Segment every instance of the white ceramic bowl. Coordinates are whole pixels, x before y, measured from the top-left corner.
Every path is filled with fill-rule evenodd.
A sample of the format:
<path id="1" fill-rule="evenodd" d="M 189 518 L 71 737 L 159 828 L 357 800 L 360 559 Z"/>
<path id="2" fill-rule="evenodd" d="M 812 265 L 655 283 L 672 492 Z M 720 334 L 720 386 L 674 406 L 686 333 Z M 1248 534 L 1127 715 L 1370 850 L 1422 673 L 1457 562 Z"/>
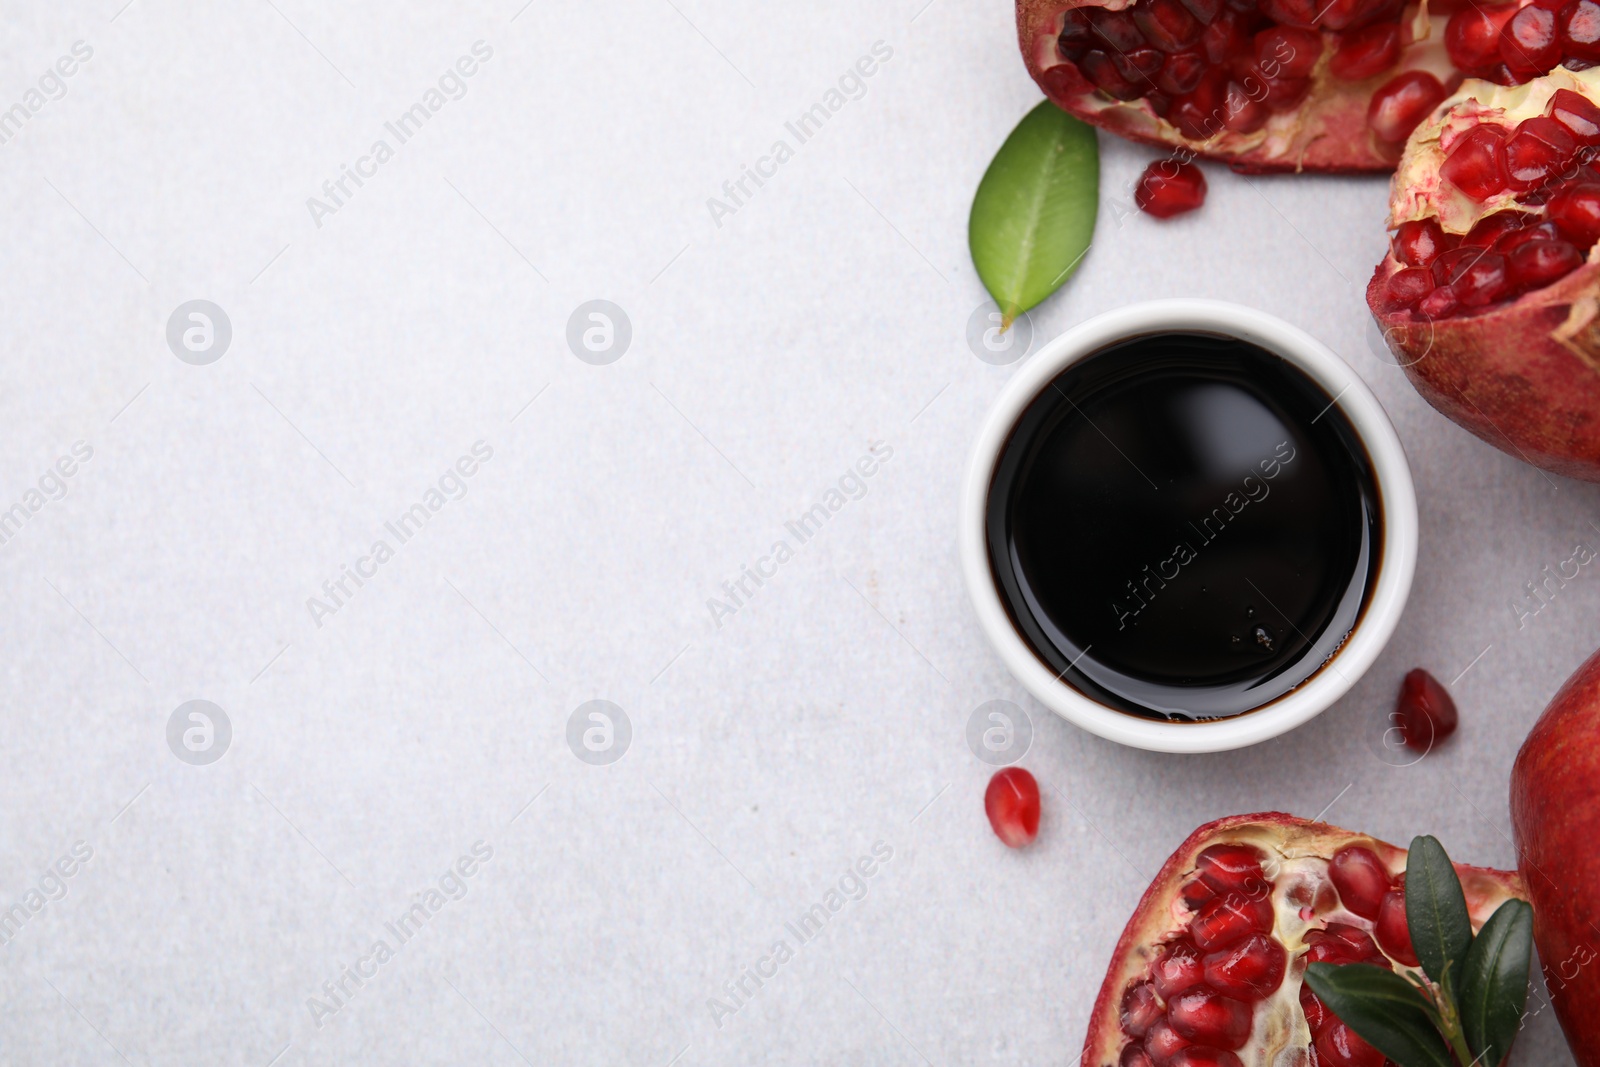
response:
<path id="1" fill-rule="evenodd" d="M 1007 667 L 1037 699 L 1067 720 L 1104 738 L 1148 750 L 1190 753 L 1235 749 L 1273 738 L 1310 720 L 1340 698 L 1373 663 L 1398 624 L 1412 583 L 1417 553 L 1418 520 L 1414 486 L 1404 450 L 1383 408 L 1358 375 L 1326 346 L 1289 324 L 1255 309 L 1211 300 L 1179 299 L 1141 303 L 1115 310 L 1086 321 L 1044 346 L 1018 370 L 987 415 L 972 451 L 962 488 L 959 541 L 964 577 L 979 620 Z M 1251 712 L 1211 722 L 1179 723 L 1141 718 L 1102 704 L 1066 684 L 1032 650 L 1010 620 L 990 568 L 985 532 L 988 496 L 995 464 L 1014 424 L 1037 395 L 1068 365 L 1110 344 L 1137 334 L 1197 330 L 1239 338 L 1278 354 L 1301 369 L 1333 397 L 1364 444 L 1372 462 L 1383 516 L 1377 580 L 1368 604 L 1348 638 L 1327 663 L 1300 686 Z"/>

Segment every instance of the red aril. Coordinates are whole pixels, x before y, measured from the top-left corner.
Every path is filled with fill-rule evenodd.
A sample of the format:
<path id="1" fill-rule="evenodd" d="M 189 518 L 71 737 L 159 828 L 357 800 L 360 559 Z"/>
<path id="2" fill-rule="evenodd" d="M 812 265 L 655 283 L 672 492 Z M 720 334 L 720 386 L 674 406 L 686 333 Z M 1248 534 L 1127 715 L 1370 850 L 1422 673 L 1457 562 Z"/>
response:
<path id="1" fill-rule="evenodd" d="M 1389 278 L 1384 293 L 1379 301 L 1384 311 L 1397 311 L 1416 306 L 1418 302 L 1436 287 L 1432 272 L 1426 268 L 1416 267 L 1399 271 Z"/>
<path id="2" fill-rule="evenodd" d="M 1520 191 L 1525 191 L 1555 179 L 1571 160 L 1577 146 L 1572 134 L 1561 123 L 1550 117 L 1539 115 L 1521 122 L 1505 145 L 1506 170 L 1512 186 Z"/>
<path id="3" fill-rule="evenodd" d="M 1334 76 L 1350 81 L 1358 81 L 1373 77 L 1398 65 L 1401 53 L 1401 34 L 1399 25 L 1384 23 L 1371 26 L 1345 35 L 1331 61 L 1330 68 Z"/>
<path id="4" fill-rule="evenodd" d="M 1337 851 L 1330 860 L 1329 875 L 1343 905 L 1358 916 L 1370 920 L 1376 920 L 1384 895 L 1392 888 L 1394 880 L 1388 869 L 1372 850 L 1358 845 L 1352 845 Z"/>
<path id="5" fill-rule="evenodd" d="M 1195 164 L 1178 162 L 1171 160 L 1160 160 L 1151 163 L 1143 173 L 1135 189 L 1135 204 L 1147 214 L 1164 219 L 1198 208 L 1204 201 L 1207 189 L 1203 174 Z"/>
<path id="6" fill-rule="evenodd" d="M 1404 874 L 1405 851 L 1361 834 L 1279 813 L 1234 816 L 1198 828 L 1166 862 L 1145 893 L 1118 942 L 1091 1017 L 1081 1062 L 1084 1067 L 1163 1067 L 1182 1065 L 1368 1064 L 1370 1054 L 1302 983 L 1307 960 L 1320 956 L 1341 966 L 1365 962 L 1396 970 L 1409 966 L 1388 952 L 1373 920 L 1353 913 L 1342 901 L 1332 873 L 1333 858 L 1341 857 L 1339 883 L 1362 883 L 1366 903 L 1380 882 L 1386 899 Z M 1474 930 L 1508 897 L 1525 897 L 1520 877 L 1512 873 L 1457 866 Z M 1227 944 L 1196 952 L 1219 931 L 1207 925 L 1214 908 L 1231 896 L 1263 903 L 1265 915 L 1250 914 L 1249 929 L 1233 930 Z M 1224 889 L 1196 909 L 1185 902 L 1187 886 Z M 1242 891 L 1253 886 L 1261 895 L 1252 899 Z"/>
<path id="7" fill-rule="evenodd" d="M 1411 71 L 1400 75 L 1386 83 L 1372 95 L 1367 115 L 1367 125 L 1380 141 L 1392 144 L 1403 142 L 1411 132 L 1445 97 L 1445 90 L 1434 75 L 1425 71 Z"/>
<path id="8" fill-rule="evenodd" d="M 1144 46 L 1145 39 L 1138 25 L 1127 11 L 1109 11 L 1094 8 L 1090 19 L 1094 32 L 1103 44 L 1115 53 L 1123 53 Z"/>
<path id="9" fill-rule="evenodd" d="M 1020 848 L 1032 842 L 1037 837 L 1041 808 L 1040 793 L 1034 776 L 1022 767 L 1007 767 L 997 772 L 991 779 L 985 792 L 985 810 L 995 834 L 1009 847 Z"/>
<path id="10" fill-rule="evenodd" d="M 1526 227 L 1534 220 L 1535 216 L 1517 211 L 1501 211 L 1483 217 L 1468 232 L 1459 238 L 1459 247 L 1472 247 L 1483 249 L 1498 247 L 1508 234 Z"/>
<path id="11" fill-rule="evenodd" d="M 1534 3 L 1518 9 L 1501 31 L 1499 49 L 1501 61 L 1515 74 L 1541 74 L 1558 65 L 1561 59 L 1560 41 L 1557 34 L 1555 13 Z"/>
<path id="12" fill-rule="evenodd" d="M 1322 50 L 1321 36 L 1313 31 L 1283 26 L 1279 26 L 1256 33 L 1254 40 L 1255 54 L 1258 68 L 1267 79 L 1307 77 L 1313 70 Z"/>
<path id="13" fill-rule="evenodd" d="M 1440 175 L 1469 197 L 1480 202 L 1506 190 L 1509 181 L 1505 168 L 1504 143 L 1506 130 L 1498 125 L 1487 123 L 1474 128 L 1455 143 L 1439 169 Z"/>
<path id="14" fill-rule="evenodd" d="M 1147 41 L 1164 52 L 1177 52 L 1197 42 L 1204 29 L 1202 23 L 1178 0 L 1145 0 L 1132 8 L 1133 19 Z"/>
<path id="15" fill-rule="evenodd" d="M 1407 966 L 1417 966 L 1418 961 L 1413 948 L 1406 912 L 1404 890 L 1396 889 L 1385 894 L 1374 928 L 1376 939 L 1387 955 L 1396 961 Z"/>
<path id="16" fill-rule="evenodd" d="M 1504 257 L 1488 250 L 1468 264 L 1451 282 L 1452 287 L 1461 303 L 1468 308 L 1479 307 L 1492 303 L 1511 293 L 1512 284 Z"/>
<path id="17" fill-rule="evenodd" d="M 1263 932 L 1249 935 L 1229 948 L 1207 954 L 1203 961 L 1203 977 L 1206 985 L 1227 997 L 1250 1003 L 1264 999 L 1280 986 L 1285 974 L 1287 956 L 1281 944 Z"/>
<path id="18" fill-rule="evenodd" d="M 1590 60 L 1600 60 L 1600 4 L 1592 0 L 1572 0 L 1561 8 L 1557 17 L 1557 29 L 1562 51 L 1567 56 Z"/>
<path id="19" fill-rule="evenodd" d="M 1582 249 L 1590 249 L 1600 238 L 1600 183 L 1581 181 L 1558 190 L 1546 205 L 1547 216 L 1564 236 Z"/>
<path id="20" fill-rule="evenodd" d="M 1536 240 L 1520 245 L 1508 255 L 1508 268 L 1514 286 L 1522 289 L 1541 288 L 1569 274 L 1583 263 L 1583 256 L 1572 244 L 1561 240 L 1550 241 Z"/>
<path id="21" fill-rule="evenodd" d="M 1456 67 L 1467 72 L 1476 72 L 1490 69 L 1500 63 L 1499 48 L 1502 28 L 1518 10 L 1514 4 L 1487 6 L 1468 4 L 1450 17 L 1445 28 L 1444 40 L 1448 55 Z"/>
<path id="22" fill-rule="evenodd" d="M 1259 7 L 1260 11 L 1273 21 L 1284 25 L 1307 29 L 1315 29 L 1322 7 L 1322 0 L 1261 0 Z"/>
<path id="23" fill-rule="evenodd" d="M 1384 1055 L 1371 1047 L 1343 1022 L 1335 1021 L 1316 1036 L 1315 1045 L 1319 1058 L 1319 1063 L 1328 1067 L 1384 1067 L 1386 1060 Z"/>
<path id="24" fill-rule="evenodd" d="M 1422 319 L 1429 322 L 1450 317 L 1459 309 L 1460 303 L 1450 286 L 1444 285 L 1435 289 L 1417 303 L 1417 312 Z"/>
<path id="25" fill-rule="evenodd" d="M 1175 96 L 1180 96 L 1193 90 L 1199 83 L 1207 67 L 1207 61 L 1202 53 L 1192 50 L 1176 53 L 1165 58 L 1163 65 L 1155 79 L 1160 89 Z"/>
<path id="26" fill-rule="evenodd" d="M 1415 751 L 1425 752 L 1454 733 L 1458 724 L 1458 712 L 1453 700 L 1443 686 L 1427 670 L 1415 669 L 1405 675 L 1397 702 L 1394 720 L 1404 744 Z"/>
<path id="27" fill-rule="evenodd" d="M 1409 267 L 1428 267 L 1440 253 L 1454 246 L 1454 241 L 1447 241 L 1446 236 L 1435 219 L 1421 219 L 1402 223 L 1397 229 L 1393 242 L 1393 253 L 1399 261 Z"/>
<path id="28" fill-rule="evenodd" d="M 1600 107 L 1583 96 L 1569 89 L 1562 88 L 1556 91 L 1553 95 L 1547 109 L 1549 115 L 1564 126 L 1580 144 L 1589 145 L 1600 144 Z"/>
<path id="29" fill-rule="evenodd" d="M 1126 100 L 1136 99 L 1143 94 L 1143 88 L 1125 75 L 1121 67 L 1109 52 L 1093 48 L 1082 57 L 1081 65 L 1084 72 L 1096 86 L 1115 98 Z"/>

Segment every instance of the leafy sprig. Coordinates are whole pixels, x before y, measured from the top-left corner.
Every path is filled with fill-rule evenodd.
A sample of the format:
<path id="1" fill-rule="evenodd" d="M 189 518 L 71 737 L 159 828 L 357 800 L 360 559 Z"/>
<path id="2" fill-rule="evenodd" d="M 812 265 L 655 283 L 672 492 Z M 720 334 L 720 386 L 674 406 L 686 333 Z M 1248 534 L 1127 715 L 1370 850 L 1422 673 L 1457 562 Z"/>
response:
<path id="1" fill-rule="evenodd" d="M 1422 973 L 1398 974 L 1373 965 L 1313 963 L 1307 969 L 1304 980 L 1329 1009 L 1363 1039 L 1401 1067 L 1498 1067 L 1503 1063 L 1520 1026 L 1526 1002 L 1532 957 L 1532 908 L 1523 900 L 1507 899 L 1474 936 L 1462 885 L 1442 845 L 1432 836 L 1419 836 L 1412 842 L 1406 863 L 1406 921 Z"/>

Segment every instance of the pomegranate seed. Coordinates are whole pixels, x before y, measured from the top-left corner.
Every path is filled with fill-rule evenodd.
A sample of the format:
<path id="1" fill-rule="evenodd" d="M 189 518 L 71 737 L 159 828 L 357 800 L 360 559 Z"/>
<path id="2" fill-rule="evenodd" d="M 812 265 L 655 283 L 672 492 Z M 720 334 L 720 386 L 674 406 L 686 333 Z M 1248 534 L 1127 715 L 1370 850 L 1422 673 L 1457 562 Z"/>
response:
<path id="1" fill-rule="evenodd" d="M 1406 913 L 1404 889 L 1396 889 L 1386 894 L 1376 921 L 1374 934 L 1386 954 L 1406 966 L 1418 966 L 1418 961 L 1413 948 Z"/>
<path id="2" fill-rule="evenodd" d="M 1232 1050 L 1241 1048 L 1250 1034 L 1253 1013 L 1250 1005 L 1221 995 L 1213 990 L 1202 987 L 1177 996 L 1168 1006 L 1167 1021 L 1178 1034 L 1196 1044 Z"/>
<path id="3" fill-rule="evenodd" d="M 1546 116 L 1537 116 L 1522 121 L 1506 144 L 1505 151 L 1507 173 L 1514 187 L 1529 190 L 1555 176 L 1570 161 L 1577 146 L 1572 134 L 1559 122 Z"/>
<path id="4" fill-rule="evenodd" d="M 1203 24 L 1208 25 L 1218 17 L 1222 8 L 1222 0 L 1180 0 L 1193 16 Z"/>
<path id="5" fill-rule="evenodd" d="M 1036 838 L 1040 819 L 1040 792 L 1034 776 L 1022 767 L 1007 767 L 997 772 L 991 779 L 985 793 L 985 810 L 995 834 L 1009 847 L 1020 848 L 1030 843 Z"/>
<path id="6" fill-rule="evenodd" d="M 1509 4 L 1485 8 L 1470 4 L 1451 16 L 1446 25 L 1444 36 L 1446 49 L 1454 66 L 1469 72 L 1480 71 L 1498 65 L 1500 36 L 1504 26 L 1516 12 L 1516 6 Z"/>
<path id="7" fill-rule="evenodd" d="M 1371 26 L 1346 35 L 1331 62 L 1331 72 L 1343 80 L 1358 81 L 1367 79 L 1392 68 L 1399 62 L 1401 51 L 1400 26 L 1390 23 Z"/>
<path id="8" fill-rule="evenodd" d="M 1418 303 L 1417 312 L 1427 318 L 1432 319 L 1447 318 L 1459 308 L 1459 301 L 1450 285 L 1442 285 L 1431 292 Z"/>
<path id="9" fill-rule="evenodd" d="M 1336 923 L 1330 923 L 1327 929 L 1310 931 L 1304 938 L 1310 947 L 1304 957 L 1307 962 L 1323 962 L 1338 965 L 1355 963 L 1376 952 L 1377 948 L 1370 938 L 1355 928 Z M 1340 936 L 1336 928 L 1354 931 L 1362 936 L 1364 943 L 1354 942 L 1350 937 Z"/>
<path id="10" fill-rule="evenodd" d="M 1562 240 L 1553 223 L 1541 222 L 1533 225 L 1511 230 L 1501 235 L 1493 245 L 1494 250 L 1508 257 L 1518 248 L 1531 241 L 1558 241 Z"/>
<path id="11" fill-rule="evenodd" d="M 1264 127 L 1272 114 L 1265 103 L 1252 99 L 1241 85 L 1235 82 L 1230 82 L 1227 89 L 1224 106 L 1224 126 L 1234 132 L 1244 134 L 1255 132 Z"/>
<path id="12" fill-rule="evenodd" d="M 1190 933 L 1199 949 L 1209 952 L 1226 947 L 1255 932 L 1271 933 L 1274 922 L 1273 908 L 1269 899 L 1238 893 L 1231 893 L 1215 899 L 1203 907 L 1190 923 Z"/>
<path id="13" fill-rule="evenodd" d="M 1118 65 L 1107 52 L 1096 49 L 1087 52 L 1078 62 L 1083 71 L 1096 86 L 1118 100 L 1132 100 L 1142 96 L 1142 88 L 1125 77 Z"/>
<path id="14" fill-rule="evenodd" d="M 1164 219 L 1198 208 L 1204 201 L 1206 193 L 1206 182 L 1200 169 L 1192 163 L 1179 163 L 1169 160 L 1153 161 L 1146 169 L 1135 188 L 1135 202 L 1143 212 Z"/>
<path id="15" fill-rule="evenodd" d="M 1162 117 L 1167 115 L 1171 107 L 1171 98 L 1164 92 L 1157 91 L 1146 94 L 1144 100 L 1155 114 Z"/>
<path id="16" fill-rule="evenodd" d="M 1561 8 L 1557 16 L 1557 30 L 1561 43 L 1561 49 L 1568 59 L 1595 60 L 1600 58 L 1600 5 L 1591 0 L 1573 0 Z"/>
<path id="17" fill-rule="evenodd" d="M 1542 288 L 1565 276 L 1583 263 L 1584 257 L 1573 245 L 1565 241 L 1534 240 L 1519 246 L 1508 257 L 1508 269 L 1514 286 L 1519 289 Z"/>
<path id="18" fill-rule="evenodd" d="M 1180 96 L 1193 90 L 1199 83 L 1207 67 L 1205 56 L 1200 51 L 1186 51 L 1167 56 L 1156 80 L 1159 88 L 1175 96 Z"/>
<path id="19" fill-rule="evenodd" d="M 1198 879 L 1194 879 L 1185 884 L 1180 894 L 1186 905 L 1192 910 L 1197 910 L 1215 896 L 1215 892 L 1203 882 Z"/>
<path id="20" fill-rule="evenodd" d="M 1322 9 L 1321 26 L 1334 32 L 1355 29 L 1399 14 L 1399 8 L 1392 0 L 1333 0 Z"/>
<path id="21" fill-rule="evenodd" d="M 1326 1024 L 1327 1020 L 1334 1017 L 1323 1002 L 1313 993 L 1308 985 L 1302 985 L 1300 989 L 1299 1000 L 1310 1030 L 1314 1035 Z"/>
<path id="22" fill-rule="evenodd" d="M 1283 78 L 1270 80 L 1265 83 L 1266 91 L 1263 101 L 1269 109 L 1275 112 L 1286 112 L 1295 108 L 1308 96 L 1312 81 L 1308 78 Z"/>
<path id="23" fill-rule="evenodd" d="M 1066 58 L 1073 59 L 1092 45 L 1092 27 L 1087 14 L 1081 9 L 1072 9 L 1065 13 L 1062 29 L 1057 39 L 1057 47 Z"/>
<path id="24" fill-rule="evenodd" d="M 1407 221 L 1398 227 L 1393 242 L 1394 255 L 1401 263 L 1411 267 L 1428 267 L 1441 252 L 1452 246 L 1438 222 L 1433 219 Z"/>
<path id="25" fill-rule="evenodd" d="M 1156 1067 L 1167 1067 L 1178 1053 L 1189 1046 L 1190 1042 L 1177 1033 L 1165 1018 L 1155 1024 L 1145 1038 L 1144 1048 Z"/>
<path id="26" fill-rule="evenodd" d="M 1320 1064 L 1330 1067 L 1383 1067 L 1386 1061 L 1384 1055 L 1369 1045 L 1344 1023 L 1336 1020 L 1325 1028 L 1316 1038 L 1314 1043 Z"/>
<path id="27" fill-rule="evenodd" d="M 1583 251 L 1589 250 L 1600 237 L 1600 182 L 1580 181 L 1558 190 L 1547 204 L 1547 216 L 1567 239 Z"/>
<path id="28" fill-rule="evenodd" d="M 1283 26 L 1276 26 L 1256 34 L 1254 39 L 1255 55 L 1264 75 L 1270 79 L 1306 77 L 1310 74 L 1321 52 L 1322 44 L 1320 35 L 1313 31 Z"/>
<path id="29" fill-rule="evenodd" d="M 1112 59 L 1118 70 L 1129 82 L 1141 87 L 1141 91 L 1151 85 L 1151 81 L 1163 68 L 1166 58 L 1163 53 L 1152 48 L 1141 48 L 1119 55 L 1113 55 Z"/>
<path id="30" fill-rule="evenodd" d="M 1395 312 L 1413 307 L 1436 287 L 1433 276 L 1428 268 L 1414 267 L 1398 271 L 1386 281 L 1380 300 L 1379 310 L 1386 312 Z"/>
<path id="31" fill-rule="evenodd" d="M 1198 854 L 1195 863 L 1198 877 L 1218 893 L 1238 892 L 1261 896 L 1270 889 L 1261 866 L 1262 853 L 1252 846 L 1240 844 L 1218 844 L 1207 847 Z"/>
<path id="32" fill-rule="evenodd" d="M 1221 64 L 1236 56 L 1244 54 L 1252 47 L 1252 38 L 1242 16 L 1238 12 L 1226 11 L 1205 29 L 1200 44 L 1208 61 L 1213 64 Z"/>
<path id="33" fill-rule="evenodd" d="M 1167 946 L 1157 957 L 1152 966 L 1151 975 L 1156 990 L 1162 998 L 1169 1001 L 1176 995 L 1200 985 L 1204 980 L 1204 966 L 1199 952 L 1194 944 L 1186 939 L 1180 939 Z"/>
<path id="34" fill-rule="evenodd" d="M 1231 948 L 1208 954 L 1203 961 L 1206 984 L 1228 997 L 1247 1002 L 1256 1002 L 1264 999 L 1279 988 L 1285 975 L 1287 957 L 1284 949 L 1277 941 L 1264 934 L 1251 934 Z"/>
<path id="35" fill-rule="evenodd" d="M 1510 294 L 1512 287 L 1505 258 L 1497 253 L 1487 251 L 1465 268 L 1451 284 L 1457 297 L 1463 305 L 1470 307 L 1480 307 L 1494 302 Z"/>
<path id="36" fill-rule="evenodd" d="M 1124 1048 L 1119 1059 L 1119 1067 L 1154 1067 L 1153 1061 L 1139 1044 L 1130 1044 Z"/>
<path id="37" fill-rule="evenodd" d="M 1365 930 L 1350 924 L 1338 922 L 1329 922 L 1323 932 L 1347 945 L 1361 957 L 1373 955 L 1378 952 L 1378 947 L 1371 936 Z"/>
<path id="38" fill-rule="evenodd" d="M 1243 1067 L 1242 1061 L 1233 1052 L 1201 1047 L 1192 1047 L 1181 1050 L 1170 1061 L 1171 1067 Z"/>
<path id="39" fill-rule="evenodd" d="M 1151 983 L 1146 980 L 1129 987 L 1123 996 L 1120 1023 L 1122 1031 L 1130 1037 L 1142 1038 L 1157 1021 L 1164 1017 L 1164 1010 Z"/>
<path id="40" fill-rule="evenodd" d="M 1192 92 L 1175 100 L 1169 119 L 1185 137 L 1195 140 L 1207 140 L 1222 129 L 1222 111 L 1227 82 L 1225 71 L 1215 68 L 1206 72 L 1199 84 Z"/>
<path id="41" fill-rule="evenodd" d="M 1541 74 L 1557 64 L 1561 58 L 1555 13 L 1534 3 L 1519 9 L 1505 25 L 1500 35 L 1499 48 L 1501 60 L 1514 72 L 1525 74 Z"/>
<path id="42" fill-rule="evenodd" d="M 1436 283 L 1442 285 L 1453 283 L 1465 271 L 1466 267 L 1477 260 L 1484 252 L 1482 248 L 1468 247 L 1459 247 L 1441 254 L 1434 262 L 1430 269 Z"/>
<path id="43" fill-rule="evenodd" d="M 1425 71 L 1410 71 L 1400 75 L 1386 83 L 1375 92 L 1370 103 L 1367 118 L 1368 125 L 1380 140 L 1394 143 L 1403 142 L 1411 132 L 1446 95 L 1444 88 L 1433 75 Z"/>
<path id="44" fill-rule="evenodd" d="M 1384 895 L 1392 886 L 1392 876 L 1374 851 L 1358 845 L 1352 845 L 1339 850 L 1330 861 L 1329 875 L 1345 908 L 1364 919 L 1376 920 Z"/>
<path id="45" fill-rule="evenodd" d="M 1505 190 L 1508 181 L 1504 161 L 1504 129 L 1493 125 L 1481 125 L 1474 128 L 1458 141 L 1440 167 L 1440 174 L 1468 196 L 1480 202 Z"/>
<path id="46" fill-rule="evenodd" d="M 1414 750 L 1424 752 L 1453 733 L 1458 725 L 1458 714 L 1455 704 L 1443 686 L 1427 670 L 1413 669 L 1404 678 L 1396 707 L 1395 718 L 1405 744 Z M 1473 301 L 1460 291 L 1463 285 L 1457 281 L 1456 287 L 1463 303 L 1471 305 Z M 1484 260 L 1502 258 L 1491 254 Z"/>
<path id="47" fill-rule="evenodd" d="M 1306 29 L 1315 29 L 1322 5 L 1316 0 L 1261 0 L 1260 11 L 1273 21 L 1284 25 Z"/>
<path id="48" fill-rule="evenodd" d="M 1195 43 L 1204 31 L 1204 26 L 1177 0 L 1140 0 L 1132 9 L 1132 17 L 1146 40 L 1160 50 L 1169 53 L 1179 51 Z"/>
<path id="49" fill-rule="evenodd" d="M 1113 52 L 1127 52 L 1145 45 L 1145 39 L 1130 14 L 1124 11 L 1113 12 L 1102 9 L 1095 9 L 1091 19 L 1094 30 L 1110 47 Z"/>
<path id="50" fill-rule="evenodd" d="M 1547 114 L 1565 127 L 1579 143 L 1587 145 L 1600 144 L 1600 108 L 1583 96 L 1568 89 L 1558 89 L 1552 96 L 1547 108 Z"/>
<path id="51" fill-rule="evenodd" d="M 1460 240 L 1458 248 L 1474 247 L 1484 249 L 1492 247 L 1506 234 L 1521 229 L 1535 218 L 1519 211 L 1503 211 L 1489 214 L 1480 219 Z"/>

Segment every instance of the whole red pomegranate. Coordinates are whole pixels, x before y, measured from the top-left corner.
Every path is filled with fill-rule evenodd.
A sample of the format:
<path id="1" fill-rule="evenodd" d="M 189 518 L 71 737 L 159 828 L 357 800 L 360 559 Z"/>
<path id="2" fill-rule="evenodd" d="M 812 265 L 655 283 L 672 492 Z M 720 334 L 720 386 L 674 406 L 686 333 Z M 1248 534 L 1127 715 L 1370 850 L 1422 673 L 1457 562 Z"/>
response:
<path id="1" fill-rule="evenodd" d="M 1514 764 L 1511 782 L 1512 821 L 1529 895 L 1534 907 L 1534 932 L 1548 991 L 1579 1067 L 1600 1066 L 1600 893 L 1594 888 L 1600 879 L 1600 720 L 1600 653 L 1595 654 L 1562 686 L 1530 733 Z"/>
<path id="2" fill-rule="evenodd" d="M 1407 852 L 1369 836 L 1278 812 L 1222 818 L 1197 829 L 1163 865 L 1122 933 L 1092 1013 L 1081 1063 L 1086 1067 L 1258 1067 L 1314 1063 L 1324 1067 L 1382 1067 L 1386 1060 L 1339 1021 L 1301 981 L 1309 962 L 1368 963 L 1399 970 L 1417 966 L 1405 920 L 1403 876 Z M 1518 874 L 1457 865 L 1475 930 L 1508 898 L 1525 896 Z"/>
<path id="3" fill-rule="evenodd" d="M 1392 182 L 1389 226 L 1395 231 L 1389 254 L 1377 268 L 1367 290 L 1367 301 L 1412 383 L 1434 407 L 1493 446 L 1547 470 L 1600 482 L 1600 267 L 1592 262 L 1600 225 L 1600 69 L 1577 72 L 1560 70 L 1516 88 L 1471 81 L 1414 131 Z"/>
<path id="4" fill-rule="evenodd" d="M 1017 0 L 1018 39 L 1029 70 L 1051 101 L 1082 119 L 1136 140 L 1191 149 L 1249 171 L 1282 170 L 1384 171 L 1392 169 L 1408 134 L 1467 74 L 1510 85 L 1558 67 L 1581 69 L 1600 59 L 1600 0 L 1534 0 L 1486 5 L 1466 0 L 1100 0 Z"/>

